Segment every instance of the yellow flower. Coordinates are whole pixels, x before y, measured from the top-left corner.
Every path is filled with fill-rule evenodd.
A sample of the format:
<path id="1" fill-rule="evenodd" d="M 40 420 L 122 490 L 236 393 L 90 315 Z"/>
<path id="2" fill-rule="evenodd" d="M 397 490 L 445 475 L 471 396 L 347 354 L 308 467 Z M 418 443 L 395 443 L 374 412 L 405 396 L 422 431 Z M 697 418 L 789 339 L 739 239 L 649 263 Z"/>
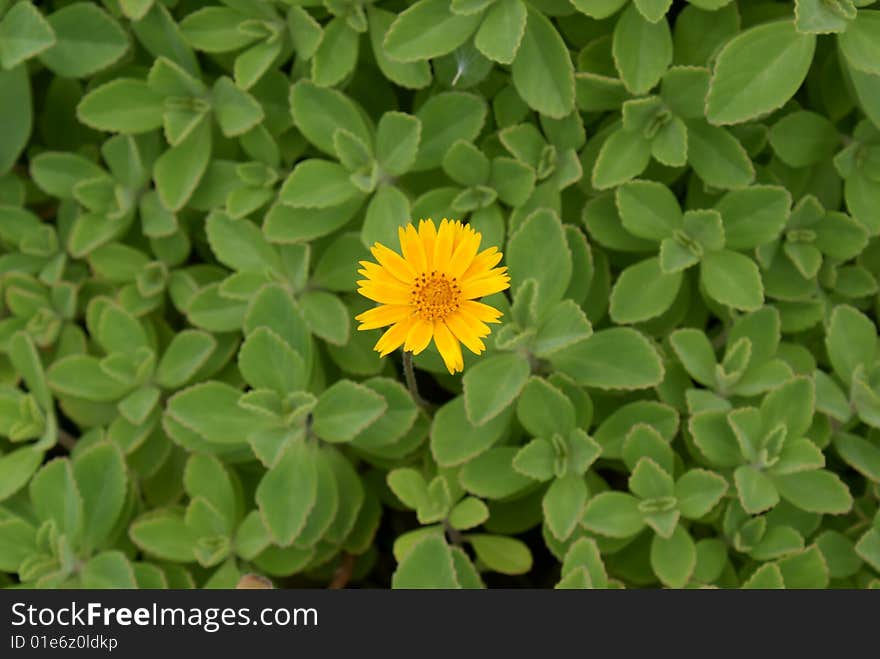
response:
<path id="1" fill-rule="evenodd" d="M 443 219 L 438 228 L 429 220 L 420 220 L 418 230 L 411 224 L 398 230 L 402 255 L 377 242 L 370 250 L 378 263 L 361 260 L 363 280 L 358 281 L 359 293 L 380 305 L 355 317 L 360 323 L 359 331 L 389 326 L 373 348 L 384 357 L 402 344 L 405 350 L 418 355 L 433 339 L 450 373 L 464 370 L 460 342 L 477 355 L 486 350 L 482 339 L 491 333 L 486 323 L 498 323 L 502 312 L 475 299 L 509 288 L 507 267 L 495 267 L 503 256 L 495 246 L 478 252 L 482 235 L 460 222 Z"/>

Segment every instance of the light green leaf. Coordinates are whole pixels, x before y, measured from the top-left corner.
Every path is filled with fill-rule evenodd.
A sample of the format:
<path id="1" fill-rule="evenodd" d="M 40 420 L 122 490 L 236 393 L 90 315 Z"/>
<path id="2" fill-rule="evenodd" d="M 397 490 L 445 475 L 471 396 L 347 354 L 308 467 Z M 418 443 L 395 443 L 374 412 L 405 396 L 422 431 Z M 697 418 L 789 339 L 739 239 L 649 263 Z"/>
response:
<path id="1" fill-rule="evenodd" d="M 747 311 L 758 309 L 763 303 L 763 286 L 759 269 L 752 259 L 739 253 L 726 250 L 706 254 L 702 261 L 700 274 L 702 283 L 708 295 L 718 302 L 736 309 Z"/>
<path id="2" fill-rule="evenodd" d="M 668 540 L 656 535 L 652 540 L 650 551 L 650 561 L 652 569 L 663 584 L 671 588 L 683 588 L 690 579 L 696 565 L 696 547 L 690 535 L 682 526 L 678 526 Z"/>
<path id="3" fill-rule="evenodd" d="M 52 28 L 39 11 L 31 2 L 20 2 L 13 5 L 0 22 L 0 63 L 3 69 L 9 70 L 28 59 L 41 53 L 53 45 L 56 41 L 55 34 Z"/>
<path id="4" fill-rule="evenodd" d="M 628 90 L 637 95 L 645 94 L 656 85 L 672 61 L 673 49 L 671 33 L 665 19 L 655 22 L 648 21 L 638 10 L 635 5 L 631 5 L 619 15 L 613 34 L 613 53 L 615 66 Z"/>
<path id="5" fill-rule="evenodd" d="M 524 34 L 511 68 L 511 78 L 515 88 L 524 101 L 535 110 L 547 116 L 559 118 L 569 114 L 574 107 L 574 70 L 568 49 L 551 22 L 540 12 L 528 6 L 528 14 Z"/>
<path id="6" fill-rule="evenodd" d="M 118 60 L 128 50 L 129 44 L 127 34 L 111 16 L 95 4 L 82 2 L 68 5 L 51 14 L 47 20 L 56 37 L 54 45 L 39 55 L 41 62 L 58 75 L 66 77 L 85 77 L 109 66 Z"/>
<path id="7" fill-rule="evenodd" d="M 315 433 L 324 440 L 332 442 L 348 442 L 377 419 L 388 407 L 382 396 L 366 387 L 347 380 L 340 380 L 327 389 L 319 398 L 313 413 L 313 428 Z"/>
<path id="8" fill-rule="evenodd" d="M 742 32 L 727 43 L 718 55 L 706 100 L 706 116 L 715 125 L 741 123 L 767 113 L 780 107 L 794 95 L 806 76 L 813 58 L 816 42 L 815 35 L 796 32 L 794 22 L 781 20 L 757 25 Z"/>
<path id="9" fill-rule="evenodd" d="M 505 574 L 516 575 L 528 573 L 532 566 L 532 555 L 527 545 L 518 539 L 499 535 L 477 534 L 467 535 L 467 541 L 471 544 L 478 559 L 493 571 Z"/>
<path id="10" fill-rule="evenodd" d="M 452 13 L 448 0 L 419 0 L 398 15 L 384 36 L 384 46 L 390 58 L 403 62 L 409 62 L 434 58 L 453 51 L 467 40 L 479 25 L 481 14 L 464 15 Z"/>
<path id="11" fill-rule="evenodd" d="M 606 389 L 638 389 L 654 386 L 662 380 L 664 371 L 659 355 L 649 341 L 637 331 L 626 328 L 613 328 L 595 332 L 591 337 L 552 355 L 549 360 L 559 369 L 583 385 Z"/>

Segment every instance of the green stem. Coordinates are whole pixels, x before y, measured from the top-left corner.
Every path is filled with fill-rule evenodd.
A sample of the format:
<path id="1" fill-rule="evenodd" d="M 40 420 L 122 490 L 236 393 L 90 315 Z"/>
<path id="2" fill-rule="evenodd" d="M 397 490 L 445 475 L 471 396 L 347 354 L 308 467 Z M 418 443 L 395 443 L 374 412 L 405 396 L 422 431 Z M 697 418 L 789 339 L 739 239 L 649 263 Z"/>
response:
<path id="1" fill-rule="evenodd" d="M 413 362 L 413 353 L 408 351 L 403 351 L 403 369 L 407 387 L 414 401 L 421 407 L 429 412 L 430 407 L 428 403 L 420 396 L 414 371 Z"/>

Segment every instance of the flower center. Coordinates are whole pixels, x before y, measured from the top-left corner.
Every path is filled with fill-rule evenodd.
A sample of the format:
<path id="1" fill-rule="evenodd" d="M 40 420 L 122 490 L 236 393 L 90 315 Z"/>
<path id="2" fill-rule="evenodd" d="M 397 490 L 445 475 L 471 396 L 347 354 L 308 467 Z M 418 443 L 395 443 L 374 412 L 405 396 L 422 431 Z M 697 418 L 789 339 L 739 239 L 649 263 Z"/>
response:
<path id="1" fill-rule="evenodd" d="M 456 278 L 450 278 L 445 274 L 434 271 L 429 273 L 423 273 L 417 276 L 411 292 L 411 304 L 415 307 L 420 318 L 428 321 L 443 320 L 451 313 L 457 310 L 461 303 L 461 291 L 460 286 Z"/>

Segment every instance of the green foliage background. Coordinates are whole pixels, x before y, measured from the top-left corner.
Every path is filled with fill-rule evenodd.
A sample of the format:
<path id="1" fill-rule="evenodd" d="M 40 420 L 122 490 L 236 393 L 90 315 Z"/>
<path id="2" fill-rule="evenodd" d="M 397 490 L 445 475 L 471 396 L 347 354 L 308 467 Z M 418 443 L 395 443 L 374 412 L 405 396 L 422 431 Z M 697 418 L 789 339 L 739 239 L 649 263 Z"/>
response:
<path id="1" fill-rule="evenodd" d="M 245 573 L 263 574 L 279 586 L 465 587 L 527 585 L 542 587 L 877 587 L 880 583 L 880 363 L 876 323 L 880 269 L 880 7 L 870 0 L 741 1 L 717 0 L 300 0 L 110 0 L 87 2 L 0 2 L 0 584 L 48 587 L 233 587 Z M 465 219 L 505 253 L 513 288 L 486 301 L 505 311 L 482 358 L 467 355 L 464 376 L 451 377 L 433 347 L 416 359 L 419 386 L 431 409 L 418 407 L 402 382 L 399 353 L 381 361 L 371 349 L 379 332 L 356 332 L 353 317 L 370 305 L 355 293 L 357 263 L 375 240 L 396 247 L 396 227 L 422 217 Z"/>

